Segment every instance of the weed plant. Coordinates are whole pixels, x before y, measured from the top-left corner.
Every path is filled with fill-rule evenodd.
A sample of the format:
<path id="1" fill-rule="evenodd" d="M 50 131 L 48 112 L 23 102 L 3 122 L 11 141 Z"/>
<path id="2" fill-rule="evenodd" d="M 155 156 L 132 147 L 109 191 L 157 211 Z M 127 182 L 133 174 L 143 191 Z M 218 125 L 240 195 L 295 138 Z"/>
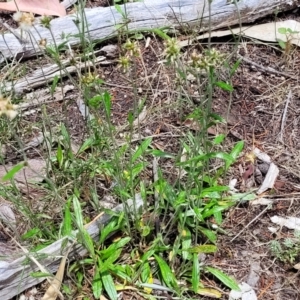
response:
<path id="1" fill-rule="evenodd" d="M 140 79 L 136 69 L 143 60 L 138 41 L 133 39 L 131 33 L 123 28 L 119 32 L 120 49 L 119 65 L 132 84 L 134 110 L 128 113 L 124 143 L 118 143 L 118 130 L 112 121 L 112 96 L 94 70 L 87 68 L 85 73 L 78 72 L 77 78 L 66 74 L 76 87 L 88 110 L 84 139 L 77 152 L 72 147 L 72 138 L 67 127 L 63 122 L 54 129 L 45 109 L 40 123 L 45 137 L 43 156 L 47 163 L 45 180 L 33 187 L 44 195 L 37 205 L 32 205 L 14 182 L 14 176 L 25 164 L 17 164 L 4 178 L 12 181 L 11 187 L 2 186 L 0 192 L 3 197 L 13 202 L 20 211 L 28 225 L 22 239 L 32 252 L 41 249 L 63 236 L 74 237 L 74 229 L 78 232 L 76 239 L 88 250 L 88 255 L 68 264 L 67 276 L 72 280 L 62 286 L 67 298 L 99 299 L 103 293 L 113 300 L 118 299 L 118 292 L 128 290 L 147 299 L 156 299 L 158 292 L 171 294 L 174 299 L 192 299 L 199 295 L 221 298 L 220 290 L 207 286 L 204 279 L 213 277 L 225 288 L 238 289 L 236 281 L 222 271 L 208 264 L 204 257 L 217 252 L 217 234 L 222 231 L 223 212 L 235 204 L 238 197 L 232 195 L 225 181 L 226 172 L 236 160 L 243 148 L 243 142 L 236 143 L 230 151 L 222 151 L 225 135 L 209 136 L 207 129 L 225 120 L 212 112 L 213 92 L 220 88 L 230 93 L 233 89 L 230 83 L 231 78 L 238 67 L 238 61 L 231 66 L 224 55 L 210 46 L 183 56 L 176 37 L 170 37 L 167 31 L 156 29 L 157 38 L 163 39 L 165 46 L 163 57 L 165 66 L 175 74 L 177 98 L 172 105 L 181 122 L 191 118 L 200 130 L 187 130 L 172 153 L 154 148 L 153 137 L 140 138 L 136 142 L 136 133 L 140 134 L 139 116 L 145 105 L 145 97 L 139 95 L 136 82 Z M 81 48 L 80 61 L 93 60 L 94 44 L 88 40 L 88 22 L 80 9 L 75 23 L 80 33 Z M 134 199 L 138 193 L 144 202 L 142 210 L 126 209 L 117 215 L 99 205 L 102 198 L 108 195 L 120 203 L 125 203 L 129 198 Z M 111 216 L 110 221 L 100 229 L 99 239 L 93 240 L 87 233 L 84 225 L 103 210 Z M 45 55 L 61 67 L 61 75 L 67 72 L 61 62 L 61 51 L 67 49 L 69 36 L 62 45 L 43 43 Z M 12 131 L 18 134 L 18 127 L 7 118 L 1 119 L 2 143 L 6 143 L 9 136 L 4 135 L 8 124 L 14 124 Z M 188 76 L 192 76 L 197 85 L 197 102 L 188 92 Z M 218 78 L 220 68 L 227 70 L 228 77 L 226 82 Z M 164 164 L 171 165 L 174 176 L 168 176 Z M 53 93 L 58 83 L 57 77 L 49 88 Z M 51 31 L 51 23 L 43 18 L 43 25 Z M 145 173 L 152 173 L 152 180 L 144 180 Z M 75 64 L 80 59 L 70 57 Z"/>

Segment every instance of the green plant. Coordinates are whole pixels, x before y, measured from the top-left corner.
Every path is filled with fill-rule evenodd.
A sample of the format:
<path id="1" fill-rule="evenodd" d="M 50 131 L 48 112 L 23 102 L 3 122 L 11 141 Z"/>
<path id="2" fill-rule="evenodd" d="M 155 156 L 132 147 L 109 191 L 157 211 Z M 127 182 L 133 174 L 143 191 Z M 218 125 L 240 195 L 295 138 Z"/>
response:
<path id="1" fill-rule="evenodd" d="M 285 263 L 289 262 L 287 263 L 293 264 L 295 261 L 298 256 L 299 258 L 300 252 L 300 235 L 299 231 L 294 231 L 294 237 L 292 238 L 287 238 L 283 241 L 279 241 L 275 240 L 271 241 L 270 245 L 270 249 L 273 256 L 274 256 L 281 261 Z"/>
<path id="2" fill-rule="evenodd" d="M 284 56 L 287 57 L 289 56 L 292 50 L 292 46 L 293 46 L 292 42 L 293 38 L 293 35 L 299 33 L 298 31 L 295 31 L 289 28 L 281 27 L 282 28 L 278 28 L 278 33 L 285 35 L 285 41 L 279 38 L 277 38 L 277 41 L 279 45 L 284 51 Z"/>

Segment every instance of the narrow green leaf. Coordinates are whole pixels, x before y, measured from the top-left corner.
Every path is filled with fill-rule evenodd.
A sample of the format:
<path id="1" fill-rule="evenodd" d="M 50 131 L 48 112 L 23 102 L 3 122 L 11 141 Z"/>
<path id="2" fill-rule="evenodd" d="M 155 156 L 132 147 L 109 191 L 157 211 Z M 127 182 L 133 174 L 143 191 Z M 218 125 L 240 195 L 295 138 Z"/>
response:
<path id="1" fill-rule="evenodd" d="M 53 79 L 52 85 L 51 86 L 51 90 L 50 92 L 53 97 L 53 95 L 57 86 L 58 80 L 59 80 L 59 76 L 55 75 Z"/>
<path id="2" fill-rule="evenodd" d="M 25 166 L 26 166 L 27 163 L 26 162 L 22 162 L 16 165 L 11 169 L 3 176 L 1 180 L 4 181 L 6 181 L 12 179 L 15 175 L 17 173 Z"/>
<path id="3" fill-rule="evenodd" d="M 232 86 L 229 84 L 222 81 L 218 81 L 217 83 L 216 81 L 216 86 L 217 86 L 226 91 L 232 92 L 234 90 Z"/>
<path id="4" fill-rule="evenodd" d="M 193 256 L 193 260 L 192 277 L 192 283 L 193 291 L 196 293 L 199 287 L 200 273 L 200 268 L 199 263 L 198 254 L 194 253 Z"/>
<path id="5" fill-rule="evenodd" d="M 223 220 L 221 211 L 216 211 L 214 214 L 214 216 L 215 220 L 218 225 L 222 225 L 221 224 Z"/>
<path id="6" fill-rule="evenodd" d="M 175 157 L 175 156 L 169 153 L 167 153 L 157 149 L 153 149 L 155 150 L 151 150 L 150 152 L 153 156 L 157 157 L 170 158 L 174 159 Z"/>
<path id="7" fill-rule="evenodd" d="M 223 134 L 219 134 L 221 135 L 216 136 L 213 141 L 214 144 L 217 145 L 221 144 L 224 140 L 225 139 L 225 135 Z"/>
<path id="8" fill-rule="evenodd" d="M 119 226 L 117 224 L 117 220 L 118 219 L 114 218 L 101 230 L 100 231 L 100 237 L 99 241 L 101 245 L 109 235 L 117 230 L 118 230 Z"/>
<path id="9" fill-rule="evenodd" d="M 87 150 L 88 149 L 93 145 L 93 140 L 94 142 L 93 138 L 88 138 L 82 145 L 78 151 L 78 154 L 80 154 Z"/>
<path id="10" fill-rule="evenodd" d="M 133 164 L 138 158 L 139 158 L 143 155 L 148 148 L 152 141 L 152 138 L 148 138 L 142 142 L 138 147 L 134 154 L 132 156 L 132 160 L 131 160 Z"/>
<path id="11" fill-rule="evenodd" d="M 209 217 L 218 212 L 220 212 L 225 210 L 229 207 L 225 206 L 214 206 L 214 207 L 208 210 L 203 212 L 202 215 L 203 218 L 205 219 Z"/>
<path id="12" fill-rule="evenodd" d="M 226 153 L 220 152 L 213 152 L 202 155 L 196 156 L 184 162 L 177 163 L 178 166 L 183 166 L 185 165 L 190 166 L 191 163 L 201 161 L 207 161 L 213 158 L 217 158 L 221 159 L 230 164 L 233 162 L 233 159 L 231 155 Z"/>
<path id="13" fill-rule="evenodd" d="M 211 230 L 206 228 L 200 227 L 198 227 L 199 231 L 207 237 L 210 241 L 210 242 L 215 243 L 217 239 L 216 234 Z"/>
<path id="14" fill-rule="evenodd" d="M 84 227 L 82 231 L 81 232 L 81 233 L 83 240 L 82 242 L 89 252 L 92 258 L 96 257 L 95 256 L 95 253 L 94 242 L 92 238 L 86 230 Z"/>
<path id="15" fill-rule="evenodd" d="M 211 245 L 207 244 L 209 245 L 201 245 L 195 246 L 189 249 L 190 252 L 193 253 L 198 253 L 196 254 L 203 253 L 215 253 L 217 251 L 217 247 L 215 245 Z"/>
<path id="16" fill-rule="evenodd" d="M 213 187 L 204 188 L 202 191 L 203 195 L 204 193 L 213 192 L 219 192 L 228 191 L 229 189 L 229 187 L 227 186 L 211 186 Z"/>
<path id="17" fill-rule="evenodd" d="M 205 269 L 216 277 L 225 285 L 231 289 L 234 290 L 240 291 L 240 289 L 236 280 L 231 277 L 227 275 L 223 272 L 217 269 L 210 267 L 206 266 Z"/>
<path id="18" fill-rule="evenodd" d="M 235 73 L 239 66 L 242 60 L 243 59 L 238 59 L 234 64 L 231 69 L 230 72 L 229 76 L 232 77 Z"/>
<path id="19" fill-rule="evenodd" d="M 108 268 L 119 258 L 121 253 L 122 253 L 122 248 L 115 250 L 103 263 L 104 266 Z"/>
<path id="20" fill-rule="evenodd" d="M 30 276 L 34 278 L 42 278 L 47 277 L 51 278 L 53 275 L 51 273 L 37 272 L 34 272 L 30 273 Z"/>
<path id="21" fill-rule="evenodd" d="M 101 277 L 104 288 L 108 295 L 110 300 L 117 300 L 118 298 L 118 297 L 115 286 L 113 280 L 112 276 L 109 274 L 107 270 L 103 270 L 102 272 L 101 270 Z"/>
<path id="22" fill-rule="evenodd" d="M 191 235 L 191 234 L 190 230 L 186 227 L 181 230 L 182 248 L 182 258 L 185 260 L 187 260 L 190 253 L 187 251 L 190 247 L 192 242 Z"/>
<path id="23" fill-rule="evenodd" d="M 154 256 L 158 264 L 160 272 L 162 276 L 162 278 L 168 287 L 177 288 L 177 282 L 175 277 L 173 273 L 167 263 L 159 256 L 154 254 Z"/>
<path id="24" fill-rule="evenodd" d="M 71 202 L 71 198 L 69 198 L 69 199 L 65 205 L 64 218 L 62 226 L 62 236 L 66 236 L 71 234 L 72 230 L 72 222 L 70 208 Z"/>
<path id="25" fill-rule="evenodd" d="M 92 288 L 93 294 L 96 299 L 99 299 L 102 294 L 102 289 L 103 291 L 101 277 L 100 273 L 99 268 L 100 267 L 96 266 L 94 276 L 92 282 Z"/>
<path id="26" fill-rule="evenodd" d="M 63 153 L 62 148 L 60 143 L 58 143 L 57 153 L 56 156 L 59 167 L 59 169 L 61 169 L 63 164 L 64 159 L 63 158 Z"/>
<path id="27" fill-rule="evenodd" d="M 143 162 L 139 162 L 141 163 L 138 163 L 134 166 L 132 167 L 130 171 L 132 172 L 132 177 L 135 178 L 137 178 L 135 177 L 141 173 L 139 172 L 142 172 L 145 168 L 147 164 Z"/>
<path id="28" fill-rule="evenodd" d="M 76 194 L 74 193 L 72 196 L 73 203 L 73 207 L 75 216 L 76 223 L 79 230 L 80 231 L 82 232 L 84 228 L 83 221 L 82 213 L 82 209 L 78 198 Z"/>
<path id="29" fill-rule="evenodd" d="M 170 40 L 171 38 L 163 31 L 159 29 L 152 29 L 153 32 L 161 38 L 165 40 Z"/>
<path id="30" fill-rule="evenodd" d="M 239 141 L 234 147 L 231 152 L 230 155 L 232 158 L 231 162 L 230 160 L 226 161 L 225 167 L 227 170 L 229 166 L 234 162 L 235 162 L 242 151 L 244 147 L 244 141 Z"/>
<path id="31" fill-rule="evenodd" d="M 237 143 L 236 144 L 232 150 L 230 154 L 232 156 L 233 160 L 236 160 L 242 151 L 244 147 L 244 141 L 240 141 Z"/>
<path id="32" fill-rule="evenodd" d="M 106 113 L 107 117 L 110 118 L 111 112 L 111 96 L 109 92 L 105 91 L 103 94 L 103 100 Z"/>
<path id="33" fill-rule="evenodd" d="M 147 262 L 143 264 L 143 266 L 141 274 L 141 281 L 144 283 L 148 283 L 149 278 L 151 273 L 151 271 L 149 263 L 148 264 Z"/>

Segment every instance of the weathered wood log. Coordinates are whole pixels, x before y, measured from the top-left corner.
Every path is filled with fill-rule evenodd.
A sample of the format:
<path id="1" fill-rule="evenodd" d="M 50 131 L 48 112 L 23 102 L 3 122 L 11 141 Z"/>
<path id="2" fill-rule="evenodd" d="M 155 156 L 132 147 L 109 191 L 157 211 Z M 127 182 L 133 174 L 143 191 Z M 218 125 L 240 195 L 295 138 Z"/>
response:
<path id="1" fill-rule="evenodd" d="M 35 278 L 30 275 L 33 272 L 39 271 L 39 268 L 24 255 L 21 257 L 11 262 L 4 261 L 0 261 L 0 300 L 8 300 L 25 290 L 45 280 L 45 278 Z M 65 243 L 68 236 L 57 241 L 45 248 L 37 252 L 32 254 L 39 262 L 43 266 L 51 273 L 55 273 L 59 266 L 62 256 L 67 249 Z M 97 218 L 86 227 L 87 231 L 95 241 L 99 236 L 99 231 L 103 225 L 107 224 L 111 217 L 110 215 L 102 215 L 101 217 Z M 134 212 L 142 207 L 143 201 L 138 193 L 135 197 L 135 201 L 129 200 L 125 203 L 128 212 Z M 70 260 L 86 255 L 87 251 L 82 245 L 77 243 L 72 248 L 68 256 Z M 120 204 L 112 211 L 119 212 L 124 210 L 124 205 Z M 30 262 L 28 264 L 24 264 L 25 260 Z M 39 257 L 45 257 L 40 260 Z M 72 244 L 71 240 L 68 245 Z"/>
<path id="2" fill-rule="evenodd" d="M 84 36 L 90 42 L 98 41 L 104 39 L 116 36 L 118 33 L 118 29 L 135 30 L 147 30 L 155 28 L 168 27 L 177 28 L 185 24 L 192 26 L 201 25 L 200 31 L 206 31 L 211 23 L 211 29 L 215 29 L 239 24 L 239 22 L 248 23 L 252 22 L 261 17 L 277 12 L 289 10 L 300 6 L 300 0 L 244 0 L 240 1 L 236 0 L 231 1 L 225 0 L 213 0 L 209 9 L 208 0 L 144 0 L 144 2 L 135 2 L 120 6 L 124 14 L 120 13 L 113 7 L 85 9 L 85 18 L 79 13 L 55 19 L 51 21 L 50 30 L 37 24 L 26 33 L 17 30 L 13 33 L 7 33 L 0 36 L 0 51 L 2 55 L 0 58 L 0 63 L 15 56 L 27 58 L 43 52 L 43 50 L 39 44 L 40 39 L 46 39 L 48 45 L 54 44 L 59 45 L 67 41 L 71 46 L 80 44 L 79 28 L 84 27 Z M 86 19 L 88 24 L 84 24 Z M 78 26 L 74 25 L 77 21 Z"/>

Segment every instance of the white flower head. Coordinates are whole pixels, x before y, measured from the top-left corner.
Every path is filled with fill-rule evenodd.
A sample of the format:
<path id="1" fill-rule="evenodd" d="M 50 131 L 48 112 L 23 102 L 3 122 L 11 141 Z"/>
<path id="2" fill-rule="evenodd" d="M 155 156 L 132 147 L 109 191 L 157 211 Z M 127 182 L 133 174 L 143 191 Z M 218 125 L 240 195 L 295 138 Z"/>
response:
<path id="1" fill-rule="evenodd" d="M 18 11 L 13 15 L 13 19 L 17 22 L 18 22 L 21 29 L 25 30 L 29 30 L 32 26 L 34 21 L 34 17 L 33 13 L 29 12 L 31 13 L 22 12 Z"/>

